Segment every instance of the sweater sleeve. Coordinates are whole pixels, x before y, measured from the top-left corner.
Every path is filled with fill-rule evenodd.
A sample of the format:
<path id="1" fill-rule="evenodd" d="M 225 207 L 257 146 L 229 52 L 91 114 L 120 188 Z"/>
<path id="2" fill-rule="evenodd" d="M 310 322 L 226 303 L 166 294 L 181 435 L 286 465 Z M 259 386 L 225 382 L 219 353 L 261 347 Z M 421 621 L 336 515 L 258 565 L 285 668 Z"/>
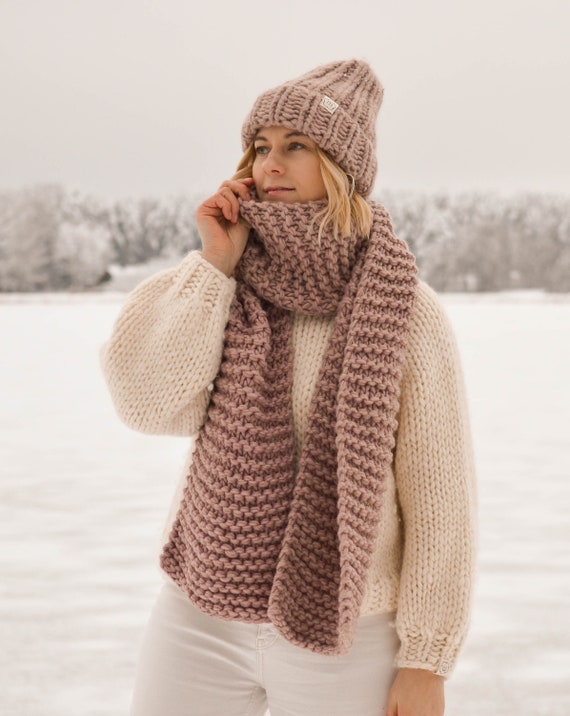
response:
<path id="1" fill-rule="evenodd" d="M 160 272 L 144 281 L 130 294 L 116 321 L 110 339 L 101 347 L 100 356 L 102 369 L 119 417 L 131 428 L 148 434 L 191 435 L 197 432 L 205 419 L 210 396 L 211 384 L 217 374 L 221 360 L 225 328 L 235 290 L 235 280 L 228 277 L 203 258 L 197 250 L 188 254 L 177 267 Z"/>
<path id="2" fill-rule="evenodd" d="M 412 318 L 409 348 L 403 373 L 395 461 L 395 476 L 404 529 L 404 548 L 399 590 L 396 624 L 401 645 L 396 663 L 398 667 L 427 669 L 446 678 L 451 674 L 468 629 L 475 571 L 476 544 L 477 540 L 475 468 L 464 380 L 457 344 L 451 325 L 435 291 L 421 280 L 416 306 Z"/>

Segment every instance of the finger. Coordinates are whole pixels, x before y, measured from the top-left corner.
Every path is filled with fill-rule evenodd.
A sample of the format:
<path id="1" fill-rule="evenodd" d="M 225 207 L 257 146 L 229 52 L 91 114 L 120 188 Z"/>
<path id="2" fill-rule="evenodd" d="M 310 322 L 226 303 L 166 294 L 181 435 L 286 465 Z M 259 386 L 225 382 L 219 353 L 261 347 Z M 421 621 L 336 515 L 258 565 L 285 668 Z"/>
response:
<path id="1" fill-rule="evenodd" d="M 228 221 L 232 220 L 233 209 L 231 203 L 226 196 L 219 192 L 203 202 L 202 207 L 202 212 L 204 215 L 219 218 L 224 218 Z"/>
<path id="2" fill-rule="evenodd" d="M 233 195 L 239 197 L 243 200 L 247 200 L 251 198 L 251 194 L 247 185 L 240 181 L 229 181 L 223 183 L 220 188 L 219 191 L 227 190 L 231 191 Z"/>
<path id="3" fill-rule="evenodd" d="M 202 207 L 209 209 L 208 215 L 215 216 L 219 218 L 222 217 L 229 221 L 232 221 L 235 214 L 234 201 L 237 205 L 237 200 L 234 195 L 230 192 L 219 191 L 203 203 Z"/>
<path id="4" fill-rule="evenodd" d="M 220 189 L 225 187 L 230 188 L 232 192 L 239 196 L 243 199 L 247 199 L 251 198 L 250 195 L 249 188 L 253 183 L 253 178 L 247 178 L 240 180 L 229 180 L 222 183 Z"/>
<path id="5" fill-rule="evenodd" d="M 219 193 L 221 195 L 228 201 L 231 207 L 231 219 L 230 219 L 233 223 L 237 222 L 239 214 L 239 205 L 238 200 L 233 190 L 229 187 L 222 187 Z"/>

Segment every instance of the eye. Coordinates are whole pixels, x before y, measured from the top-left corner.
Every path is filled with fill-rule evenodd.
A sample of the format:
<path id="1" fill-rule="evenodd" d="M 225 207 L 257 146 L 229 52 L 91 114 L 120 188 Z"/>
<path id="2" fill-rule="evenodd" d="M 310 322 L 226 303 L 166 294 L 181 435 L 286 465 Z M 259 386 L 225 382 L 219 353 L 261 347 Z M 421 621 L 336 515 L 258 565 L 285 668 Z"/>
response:
<path id="1" fill-rule="evenodd" d="M 254 150 L 256 154 L 266 154 L 268 151 L 268 147 L 267 147 L 263 145 L 254 145 Z"/>
<path id="2" fill-rule="evenodd" d="M 289 149 L 296 151 L 297 150 L 301 149 L 305 149 L 305 145 L 299 142 L 293 142 L 289 145 Z"/>

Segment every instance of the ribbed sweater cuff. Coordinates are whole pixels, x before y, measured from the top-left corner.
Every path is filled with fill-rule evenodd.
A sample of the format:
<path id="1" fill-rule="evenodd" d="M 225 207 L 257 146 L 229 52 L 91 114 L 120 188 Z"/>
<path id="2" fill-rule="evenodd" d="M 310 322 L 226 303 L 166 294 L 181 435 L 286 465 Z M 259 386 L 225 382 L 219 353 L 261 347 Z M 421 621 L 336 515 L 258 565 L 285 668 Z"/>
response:
<path id="1" fill-rule="evenodd" d="M 460 648 L 461 642 L 451 635 L 439 632 L 429 634 L 425 632 L 411 631 L 400 635 L 401 646 L 396 661 L 397 668 L 407 668 L 424 669 L 448 678 L 453 671 Z"/>
<path id="2" fill-rule="evenodd" d="M 235 291 L 236 283 L 235 279 L 226 275 L 203 257 L 199 251 L 192 251 L 179 263 L 175 276 L 175 280 L 181 296 L 193 296 L 197 294 L 207 300 L 211 300 L 215 305 L 222 297 L 229 298 L 230 303 Z"/>

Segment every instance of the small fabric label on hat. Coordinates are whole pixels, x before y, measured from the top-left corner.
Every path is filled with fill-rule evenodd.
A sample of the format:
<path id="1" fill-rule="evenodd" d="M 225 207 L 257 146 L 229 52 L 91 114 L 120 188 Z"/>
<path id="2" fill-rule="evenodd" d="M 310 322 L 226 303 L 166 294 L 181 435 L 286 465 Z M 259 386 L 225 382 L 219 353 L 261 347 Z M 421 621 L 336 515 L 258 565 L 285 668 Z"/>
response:
<path id="1" fill-rule="evenodd" d="M 333 114 L 340 105 L 329 97 L 324 95 L 319 105 L 323 107 L 332 114 Z"/>

